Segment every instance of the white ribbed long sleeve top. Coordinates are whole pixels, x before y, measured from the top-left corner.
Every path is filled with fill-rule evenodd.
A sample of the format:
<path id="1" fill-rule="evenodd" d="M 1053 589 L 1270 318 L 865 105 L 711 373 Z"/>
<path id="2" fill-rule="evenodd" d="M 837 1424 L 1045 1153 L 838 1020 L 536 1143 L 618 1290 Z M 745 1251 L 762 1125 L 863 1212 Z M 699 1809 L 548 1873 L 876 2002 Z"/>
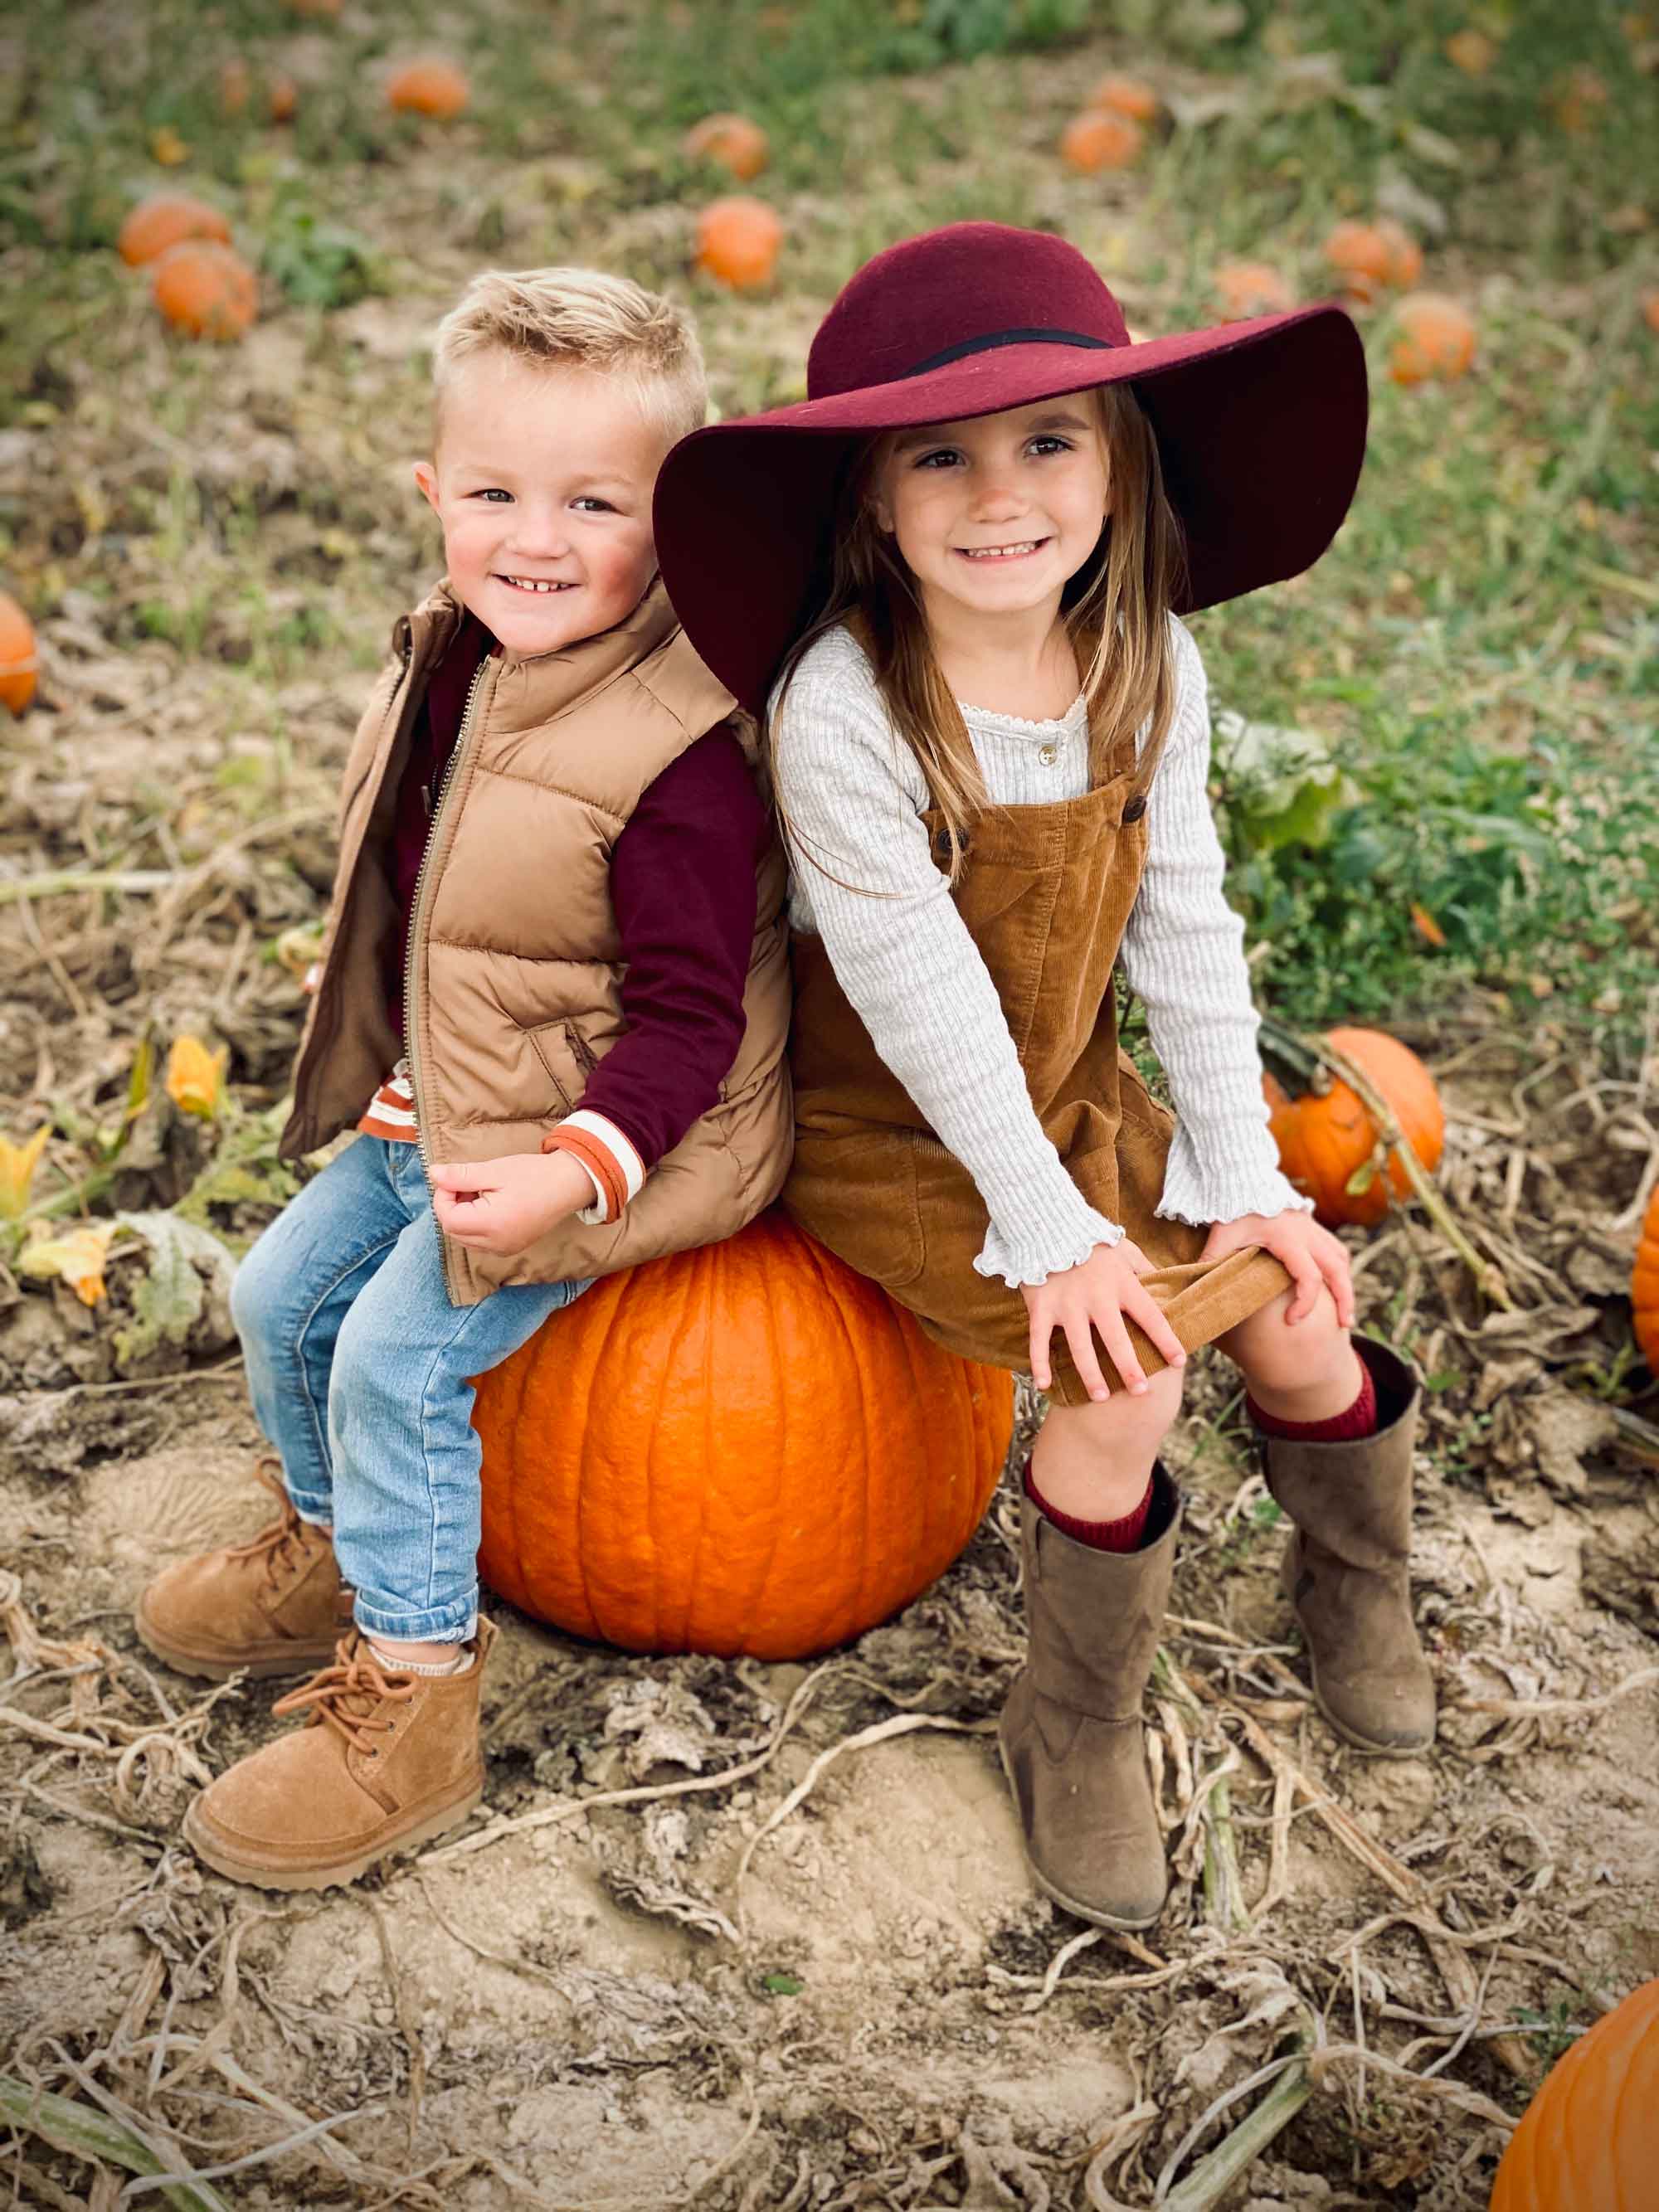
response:
<path id="1" fill-rule="evenodd" d="M 1039 1122 L 993 981 L 934 860 L 921 812 L 932 803 L 919 763 L 891 723 L 866 654 L 848 630 L 838 627 L 814 642 L 774 711 L 777 796 L 792 834 L 790 918 L 794 927 L 819 934 L 837 979 L 882 1058 L 974 1181 L 991 1218 L 975 1269 L 1013 1285 L 1039 1284 L 1126 1232 L 1086 1203 Z M 1167 1077 L 1178 1119 L 1158 1213 L 1198 1224 L 1311 1206 L 1280 1171 L 1264 1098 L 1241 920 L 1223 896 L 1224 858 L 1207 800 L 1210 733 L 1206 674 L 1191 635 L 1171 617 L 1177 689 L 1172 725 L 1150 790 L 1146 867 L 1121 950 L 1127 982 L 1146 1006 L 1151 1041 Z M 1012 806 L 1074 799 L 1090 788 L 1086 707 L 1081 693 L 1063 718 L 1032 721 L 959 702 L 992 803 Z"/>

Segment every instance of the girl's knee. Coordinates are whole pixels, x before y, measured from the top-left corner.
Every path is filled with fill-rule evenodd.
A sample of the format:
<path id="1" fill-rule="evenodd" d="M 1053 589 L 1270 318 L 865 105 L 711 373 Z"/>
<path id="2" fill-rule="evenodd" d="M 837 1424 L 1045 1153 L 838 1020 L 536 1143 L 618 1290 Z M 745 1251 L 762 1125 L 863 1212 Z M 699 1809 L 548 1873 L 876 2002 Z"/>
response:
<path id="1" fill-rule="evenodd" d="M 1174 1425 L 1182 1409 L 1184 1370 L 1165 1366 L 1149 1376 L 1146 1391 L 1137 1395 L 1118 1388 L 1103 1401 L 1053 1410 L 1049 1417 L 1075 1429 L 1103 1449 L 1131 1446 L 1156 1449 Z"/>
<path id="2" fill-rule="evenodd" d="M 1316 1377 L 1345 1351 L 1348 1338 L 1328 1288 L 1321 1282 L 1311 1310 L 1292 1326 L 1285 1318 L 1298 1293 L 1294 1288 L 1286 1291 L 1217 1340 L 1218 1346 L 1247 1375 L 1280 1389 L 1293 1389 Z"/>

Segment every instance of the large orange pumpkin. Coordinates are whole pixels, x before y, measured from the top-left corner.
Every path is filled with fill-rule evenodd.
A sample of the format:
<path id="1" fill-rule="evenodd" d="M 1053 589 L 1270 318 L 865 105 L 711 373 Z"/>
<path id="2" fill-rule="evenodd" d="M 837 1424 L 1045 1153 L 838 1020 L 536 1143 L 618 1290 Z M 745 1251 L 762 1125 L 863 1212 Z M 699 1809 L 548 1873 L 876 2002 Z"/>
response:
<path id="1" fill-rule="evenodd" d="M 36 690 L 39 660 L 33 626 L 21 605 L 9 594 L 0 590 L 0 700 L 15 716 L 22 714 Z"/>
<path id="2" fill-rule="evenodd" d="M 1273 1073 L 1266 1073 L 1262 1083 L 1283 1171 L 1296 1188 L 1316 1200 L 1316 1218 L 1328 1228 L 1348 1223 L 1370 1226 L 1382 1220 L 1394 1199 L 1408 1196 L 1411 1186 L 1397 1152 L 1390 1152 L 1385 1172 L 1375 1173 L 1362 1190 L 1347 1188 L 1374 1155 L 1379 1135 L 1368 1111 L 1347 1084 L 1334 1079 L 1323 1094 L 1310 1090 L 1293 1097 Z M 1431 1075 L 1419 1057 L 1397 1039 L 1368 1028 L 1335 1028 L 1327 1033 L 1328 1043 L 1350 1058 L 1386 1100 L 1425 1170 L 1433 1172 L 1443 1152 L 1444 1111 Z"/>
<path id="3" fill-rule="evenodd" d="M 258 284 L 253 270 L 228 247 L 210 240 L 190 240 L 172 248 L 155 263 L 151 289 L 156 306 L 170 325 L 185 335 L 222 341 L 240 337 L 256 319 Z"/>
<path id="4" fill-rule="evenodd" d="M 938 1577 L 968 1543 L 997 1485 L 1012 1431 L 1012 1380 L 1006 1371 L 969 1364 L 932 1344 L 909 1315 L 773 1210 L 729 1240 L 605 1277 L 477 1383 L 473 1419 L 483 1444 L 483 1579 L 523 1610 L 573 1633 L 636 1650 L 800 1658 L 831 1647 L 888 1618 Z"/>
<path id="5" fill-rule="evenodd" d="M 752 289 L 766 284 L 773 274 L 784 235 L 782 221 L 773 208 L 755 198 L 738 195 L 716 200 L 703 210 L 697 222 L 694 266 L 732 289 Z"/>
<path id="6" fill-rule="evenodd" d="M 1655 2204 L 1659 2172 L 1659 1978 L 1644 1984 L 1588 2031 L 1556 2063 L 1533 2099 L 1507 2148 L 1496 2177 L 1489 2212 L 1645 2212 Z"/>
<path id="7" fill-rule="evenodd" d="M 1659 1188 L 1656 1188 L 1641 1230 L 1631 1284 L 1631 1299 L 1634 1332 L 1639 1349 L 1654 1375 L 1659 1377 Z"/>
<path id="8" fill-rule="evenodd" d="M 118 249 L 125 263 L 136 266 L 151 263 L 170 248 L 189 239 L 212 240 L 228 246 L 232 234 L 228 220 L 219 209 L 190 194 L 157 193 L 136 204 L 125 219 L 118 237 Z"/>

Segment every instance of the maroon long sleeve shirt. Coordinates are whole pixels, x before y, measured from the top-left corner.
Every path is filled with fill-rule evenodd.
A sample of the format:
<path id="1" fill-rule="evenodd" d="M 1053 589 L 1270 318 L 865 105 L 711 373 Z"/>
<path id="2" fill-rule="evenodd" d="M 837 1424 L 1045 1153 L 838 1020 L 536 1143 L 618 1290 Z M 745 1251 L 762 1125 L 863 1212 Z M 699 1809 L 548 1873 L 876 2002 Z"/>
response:
<path id="1" fill-rule="evenodd" d="M 756 868 L 767 832 L 767 813 L 740 744 L 729 730 L 715 729 L 698 738 L 650 784 L 616 842 L 611 862 L 611 894 L 625 962 L 620 996 L 627 1029 L 592 1073 L 579 1105 L 611 1121 L 634 1146 L 647 1174 L 714 1103 L 743 1037 L 744 1001 L 756 916 Z M 496 647 L 491 634 L 470 613 L 431 677 L 398 794 L 388 860 L 401 919 L 384 969 L 388 1009 L 398 1039 L 404 1041 L 404 987 L 414 890 L 430 823 L 479 660 Z"/>

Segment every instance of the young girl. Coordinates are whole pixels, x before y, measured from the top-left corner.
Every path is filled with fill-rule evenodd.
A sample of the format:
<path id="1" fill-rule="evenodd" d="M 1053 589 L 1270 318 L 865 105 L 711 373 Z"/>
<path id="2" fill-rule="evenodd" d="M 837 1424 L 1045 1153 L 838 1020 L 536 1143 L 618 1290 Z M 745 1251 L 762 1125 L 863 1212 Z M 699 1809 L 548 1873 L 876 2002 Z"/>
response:
<path id="1" fill-rule="evenodd" d="M 1364 359 L 1349 318 L 1328 307 L 1132 345 L 1117 305 L 1085 258 L 1055 236 L 965 222 L 893 246 L 853 276 L 815 337 L 805 403 L 693 434 L 665 463 L 654 504 L 659 558 L 687 635 L 744 705 L 769 708 L 775 787 L 793 862 L 797 1152 L 783 1200 L 796 1220 L 965 1356 L 1030 1371 L 1052 1401 L 1023 1479 L 1023 1553 L 1030 1651 L 1000 1721 L 1000 1746 L 1037 1882 L 1067 1909 L 1109 1928 L 1147 1927 L 1163 1907 L 1167 1876 L 1140 1730 L 1140 1703 L 1170 1588 L 1180 1499 L 1157 1454 L 1179 1411 L 1186 1355 L 1214 1341 L 1243 1370 L 1273 1493 L 1297 1526 L 1285 1564 L 1322 1711 L 1347 1740 L 1376 1753 L 1412 1753 L 1433 1740 L 1433 1684 L 1411 1622 L 1407 1564 L 1416 1382 L 1394 1352 L 1349 1333 L 1354 1306 L 1346 1255 L 1280 1173 L 1267 1123 L 1247 971 L 1206 795 L 1209 738 L 1204 669 L 1178 615 L 1300 571 L 1319 557 L 1346 513 L 1364 453 Z M 1119 961 L 1146 1010 L 1179 1118 L 1153 1103 L 1116 1040 L 1112 971 Z"/>

